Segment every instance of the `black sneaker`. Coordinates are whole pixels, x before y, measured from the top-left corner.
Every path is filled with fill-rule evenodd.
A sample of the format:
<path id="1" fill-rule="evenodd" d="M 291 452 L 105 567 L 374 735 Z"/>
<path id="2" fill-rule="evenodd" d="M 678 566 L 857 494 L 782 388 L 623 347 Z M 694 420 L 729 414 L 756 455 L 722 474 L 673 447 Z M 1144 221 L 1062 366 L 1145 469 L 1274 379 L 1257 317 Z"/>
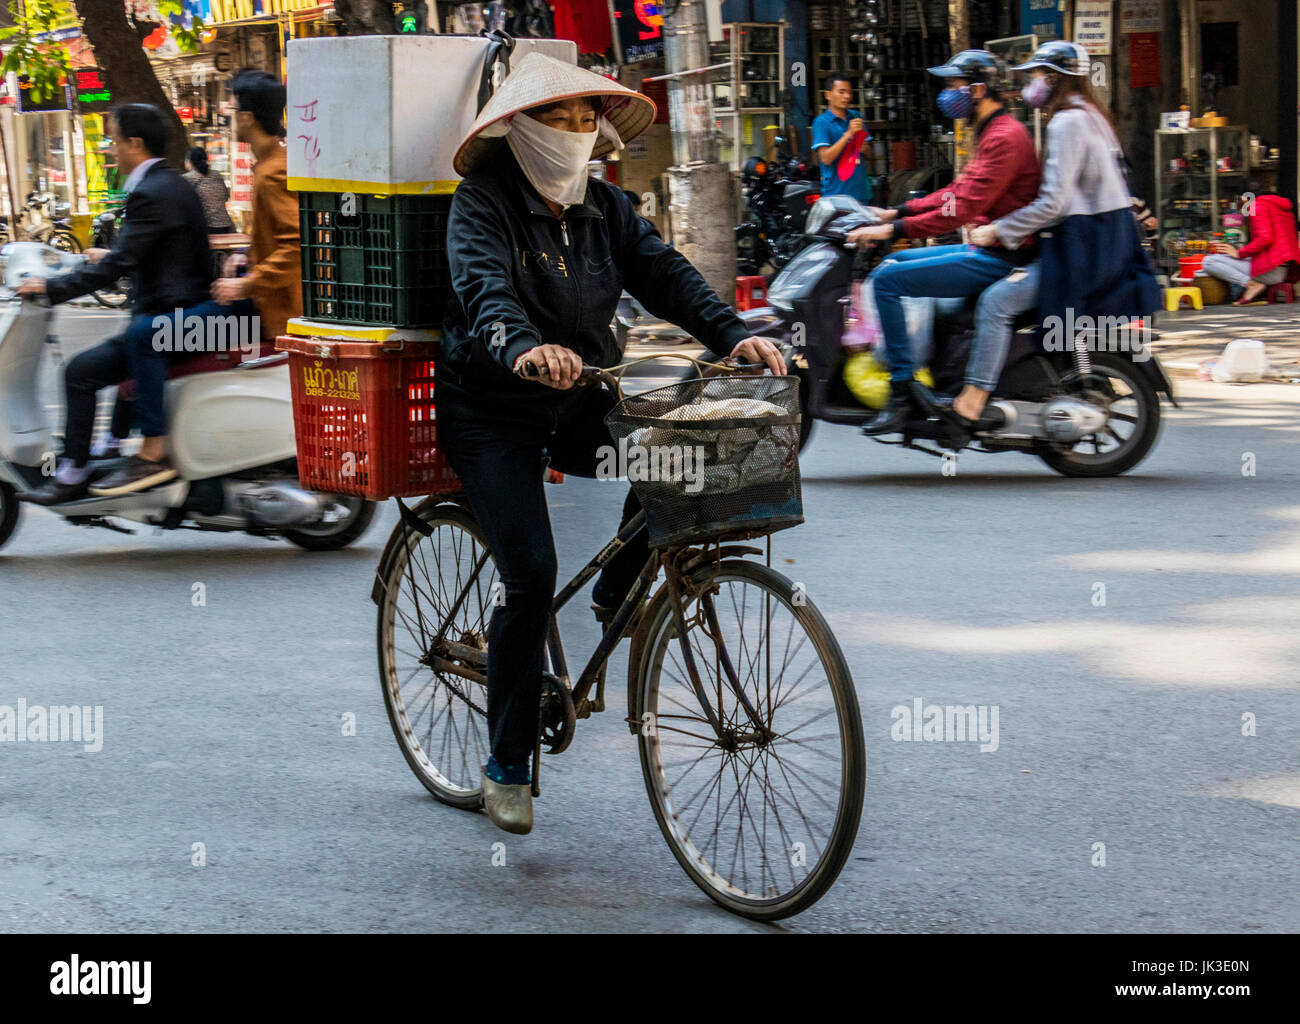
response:
<path id="1" fill-rule="evenodd" d="M 70 485 L 61 483 L 53 478 L 39 488 L 18 492 L 16 496 L 19 500 L 47 507 L 87 497 L 88 481 Z"/>
<path id="2" fill-rule="evenodd" d="M 590 606 L 598 623 L 602 626 L 602 633 L 607 631 L 619 609 L 615 606 L 606 606 L 593 602 Z M 649 602 L 648 598 L 643 598 L 640 604 L 634 611 L 622 633 L 620 638 L 634 635 L 640 625 L 641 619 Z"/>
<path id="3" fill-rule="evenodd" d="M 907 422 L 925 418 L 924 412 L 917 401 L 912 386 L 914 382 L 910 380 L 891 381 L 891 396 L 885 408 L 875 417 L 861 428 L 861 433 L 868 436 L 897 433 L 901 432 Z"/>
<path id="4" fill-rule="evenodd" d="M 91 494 L 100 497 L 113 497 L 143 491 L 171 481 L 177 476 L 176 470 L 166 461 L 153 461 L 144 459 L 137 454 L 129 458 L 125 464 L 94 484 L 89 489 Z"/>

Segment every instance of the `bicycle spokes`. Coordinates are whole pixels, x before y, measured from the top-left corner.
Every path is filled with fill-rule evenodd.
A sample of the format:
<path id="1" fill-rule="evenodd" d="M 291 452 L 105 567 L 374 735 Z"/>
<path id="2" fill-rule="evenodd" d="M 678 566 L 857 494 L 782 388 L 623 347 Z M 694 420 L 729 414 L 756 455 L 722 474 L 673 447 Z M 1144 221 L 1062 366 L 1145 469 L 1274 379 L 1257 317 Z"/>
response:
<path id="1" fill-rule="evenodd" d="M 496 570 L 479 538 L 460 521 L 436 521 L 427 537 L 411 531 L 385 582 L 385 599 L 381 607 L 381 626 L 392 638 L 386 650 L 386 694 L 396 729 L 413 767 L 435 794 L 461 796 L 478 791 L 481 768 L 488 758 L 485 671 L 488 625 L 493 605 Z"/>
<path id="2" fill-rule="evenodd" d="M 710 587 L 701 587 L 681 615 L 664 615 L 657 643 L 648 652 L 654 660 L 651 683 L 653 736 L 646 738 L 674 839 L 708 883 L 730 895 L 751 901 L 780 900 L 805 884 L 838 840 L 848 776 L 842 662 L 834 664 L 815 635 L 819 626 L 802 620 L 788 593 L 762 580 L 718 577 Z M 683 621 L 687 636 L 678 636 Z"/>

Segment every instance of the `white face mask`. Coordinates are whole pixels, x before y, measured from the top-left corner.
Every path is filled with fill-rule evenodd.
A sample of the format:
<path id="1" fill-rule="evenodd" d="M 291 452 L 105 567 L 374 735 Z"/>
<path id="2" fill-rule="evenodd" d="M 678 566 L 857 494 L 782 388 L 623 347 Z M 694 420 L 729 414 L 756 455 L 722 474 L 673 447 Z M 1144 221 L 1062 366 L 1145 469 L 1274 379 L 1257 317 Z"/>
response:
<path id="1" fill-rule="evenodd" d="M 566 208 L 584 202 L 587 183 L 587 166 L 599 136 L 604 133 L 620 149 L 624 147 L 614 128 L 603 115 L 598 116 L 598 131 L 577 133 L 550 127 L 521 112 L 511 119 L 506 139 L 525 175 L 540 195 Z"/>

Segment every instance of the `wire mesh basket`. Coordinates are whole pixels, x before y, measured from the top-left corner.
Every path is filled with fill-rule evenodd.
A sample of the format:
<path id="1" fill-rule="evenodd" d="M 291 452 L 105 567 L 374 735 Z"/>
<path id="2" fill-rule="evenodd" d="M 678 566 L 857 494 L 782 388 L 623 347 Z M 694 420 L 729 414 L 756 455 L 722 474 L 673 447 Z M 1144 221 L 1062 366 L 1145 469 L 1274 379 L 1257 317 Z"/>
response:
<path id="1" fill-rule="evenodd" d="M 800 419 L 798 379 L 791 377 L 725 377 L 682 382 L 623 399 L 605 418 L 618 449 L 618 463 L 647 513 L 650 546 L 662 548 L 701 543 L 727 536 L 759 536 L 803 523 L 798 457 Z"/>

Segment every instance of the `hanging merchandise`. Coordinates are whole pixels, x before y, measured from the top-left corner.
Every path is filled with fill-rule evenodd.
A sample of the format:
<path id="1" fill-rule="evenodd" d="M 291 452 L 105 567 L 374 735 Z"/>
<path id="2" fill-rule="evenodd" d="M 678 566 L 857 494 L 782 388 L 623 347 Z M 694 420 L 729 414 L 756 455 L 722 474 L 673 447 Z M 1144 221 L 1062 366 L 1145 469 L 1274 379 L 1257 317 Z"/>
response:
<path id="1" fill-rule="evenodd" d="M 612 34 L 609 14 L 606 0 L 556 0 L 554 7 L 554 30 L 556 38 L 574 40 L 580 53 L 603 54 L 610 50 L 612 43 Z"/>

